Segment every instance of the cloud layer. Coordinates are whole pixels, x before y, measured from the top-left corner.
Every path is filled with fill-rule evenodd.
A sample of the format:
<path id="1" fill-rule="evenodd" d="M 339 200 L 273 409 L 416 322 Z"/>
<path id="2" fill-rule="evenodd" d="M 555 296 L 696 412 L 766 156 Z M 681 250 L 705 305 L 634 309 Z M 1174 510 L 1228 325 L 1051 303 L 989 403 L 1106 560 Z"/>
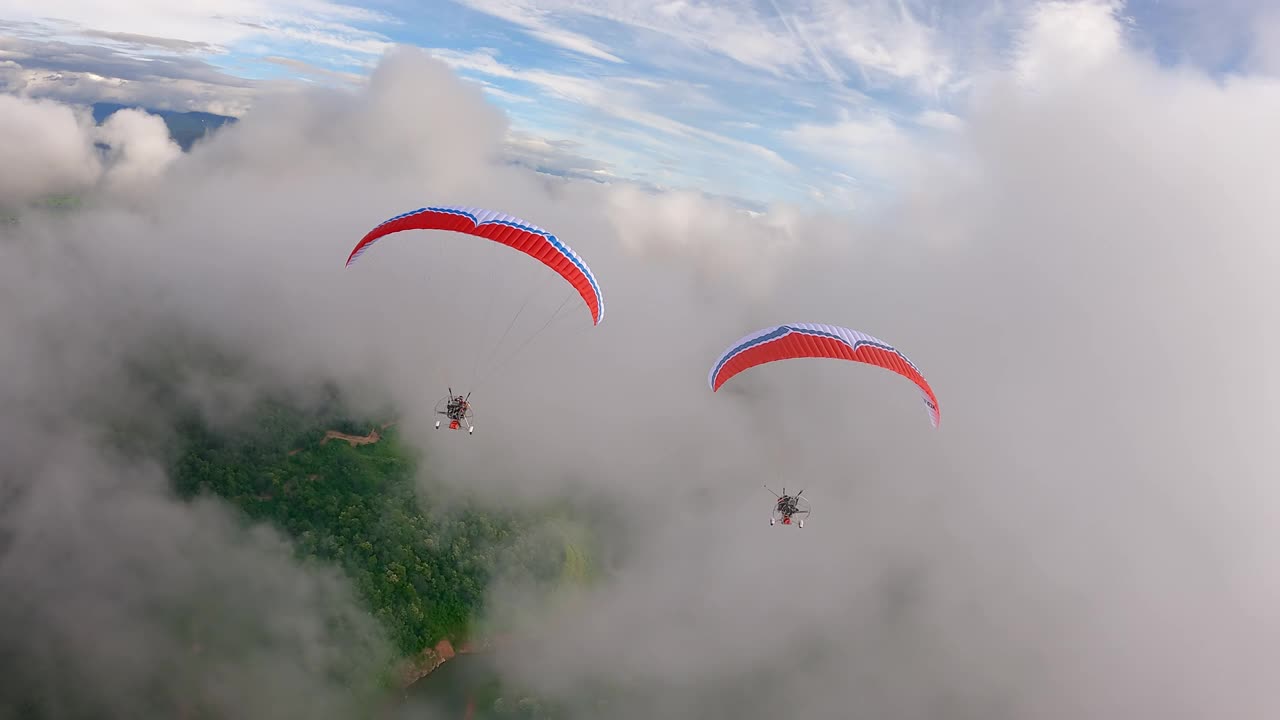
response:
<path id="1" fill-rule="evenodd" d="M 96 186 L 106 190 L 142 190 L 182 153 L 180 148 L 170 139 L 168 129 L 159 117 L 131 109 L 124 109 L 112 115 L 100 126 L 95 125 L 87 110 L 48 100 L 27 100 L 0 94 L 0 161 L 8 169 L 0 181 L 0 202 L 12 206 L 54 194 L 84 191 Z"/>
<path id="2" fill-rule="evenodd" d="M 82 411 L 129 391 L 109 381 L 158 328 L 172 325 L 249 355 L 259 385 L 305 388 L 321 377 L 404 409 L 406 431 L 449 485 L 500 503 L 575 489 L 606 504 L 610 576 L 536 619 L 535 640 L 499 656 L 507 673 L 554 692 L 595 680 L 638 690 L 616 718 L 797 715 L 893 718 L 1264 717 L 1278 712 L 1270 685 L 1278 577 L 1263 550 L 1275 544 L 1270 369 L 1277 354 L 1267 311 L 1274 303 L 1277 168 L 1265 156 L 1280 109 L 1280 85 L 1252 76 L 1221 83 L 1188 70 L 1166 71 L 1128 47 L 1112 15 L 1061 18 L 1051 6 L 1023 38 L 1017 71 L 984 77 L 935 165 L 925 159 L 904 191 L 855 220 L 778 209 L 757 217 L 708 199 L 547 177 L 499 162 L 507 119 L 440 63 L 411 50 L 390 54 L 362 92 L 311 91 L 268 100 L 197 151 L 161 166 L 161 181 L 146 195 L 90 195 L 86 209 L 60 220 L 28 215 L 2 236 L 4 363 L 6 449 L 29 447 L 6 481 L 21 498 L 5 516 L 0 592 L 25 587 L 33 605 L 63 594 L 32 579 L 69 554 L 67 586 L 93 588 L 106 617 L 139 640 L 131 677 L 158 683 L 168 673 L 165 632 L 131 598 L 173 606 L 167 586 L 193 582 L 157 543 L 137 544 L 121 527 L 153 528 L 160 539 L 193 532 L 207 550 L 247 542 L 203 509 L 165 501 L 160 478 L 106 458 L 89 436 L 70 454 L 30 444 L 31 416 L 84 433 Z M 350 269 L 341 265 L 355 239 L 379 220 L 431 202 L 498 207 L 555 231 L 590 263 L 605 290 L 607 321 L 593 328 L 552 275 L 502 248 L 420 234 L 391 237 Z M 910 385 L 886 373 L 839 363 L 788 363 L 755 370 L 714 395 L 705 388 L 706 366 L 727 343 L 762 325 L 796 320 L 848 324 L 896 343 L 922 368 L 941 398 L 942 428 L 933 432 Z M 230 550 L 207 553 L 227 563 L 201 591 L 223 604 L 246 583 L 306 624 L 344 608 L 296 601 L 319 577 Z M 460 438 L 431 430 L 431 409 L 448 384 L 476 389 L 477 435 Z M 807 488 L 816 512 L 804 530 L 768 528 L 765 484 Z M 8 601 L 26 637 L 68 636 L 83 613 L 34 612 Z M 312 646 L 296 640 L 272 656 L 293 683 L 328 686 L 290 663 Z M 140 555 L 153 570 L 130 583 L 93 573 Z M 37 542 L 48 526 L 86 527 L 84 540 L 65 548 Z M 122 688 L 104 664 L 84 661 L 77 684 Z M 47 151 L 74 160 L 41 187 L 80 182 L 75 153 Z M 556 321 L 506 365 L 499 361 L 550 317 Z M 254 688 L 263 671 L 226 676 L 227 688 Z M 513 589 L 495 595 L 495 614 L 522 603 Z M 1056 58 L 1089 47 L 1089 62 L 1068 68 Z M 513 339 L 485 360 L 514 314 Z M 155 520 L 138 520 L 128 506 L 155 504 Z M 348 639 L 301 632 L 324 649 Z M 30 672 L 52 678 L 59 654 Z M 116 502 L 86 501 L 109 490 Z"/>

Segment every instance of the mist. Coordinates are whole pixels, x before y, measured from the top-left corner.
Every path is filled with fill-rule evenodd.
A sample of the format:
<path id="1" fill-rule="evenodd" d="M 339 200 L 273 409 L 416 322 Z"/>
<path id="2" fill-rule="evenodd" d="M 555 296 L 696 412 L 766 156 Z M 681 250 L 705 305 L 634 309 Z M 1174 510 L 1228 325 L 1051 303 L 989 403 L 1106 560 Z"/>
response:
<path id="1" fill-rule="evenodd" d="M 326 570 L 294 565 L 273 532 L 239 527 L 216 503 L 190 506 L 171 497 L 155 459 L 119 459 L 99 435 L 104 412 L 148 414 L 122 369 L 154 344 L 189 335 L 245 360 L 253 381 L 230 387 L 194 372 L 189 392 L 206 412 L 229 420 L 267 389 L 303 392 L 329 380 L 369 408 L 395 404 L 407 441 L 425 450 L 432 479 L 487 503 L 518 504 L 574 493 L 608 502 L 610 565 L 604 582 L 538 611 L 518 644 L 497 654 L 504 675 L 555 694 L 598 683 L 636 692 L 612 717 L 816 717 L 1025 719 L 1267 717 L 1280 712 L 1271 684 L 1279 575 L 1263 551 L 1276 542 L 1271 368 L 1277 356 L 1271 321 L 1280 171 L 1268 153 L 1280 113 L 1280 83 L 1262 76 L 1213 77 L 1160 64 L 1130 47 L 1111 13 L 1073 14 L 1051 5 L 1033 17 L 1010 68 L 981 77 L 961 127 L 912 163 L 895 198 L 858 217 L 779 207 L 755 218 L 708 197 L 548 177 L 501 161 L 508 119 L 443 64 L 408 48 L 390 52 L 363 89 L 276 94 L 182 157 L 157 142 L 155 118 L 126 118 L 113 131 L 140 140 L 105 158 L 86 151 L 101 134 L 64 106 L 22 100 L 0 115 L 48 145 L 21 144 L 46 173 L 5 174 L 5 196 L 27 199 L 58 189 L 89 188 L 82 209 L 61 217 L 24 209 L 19 225 L 0 228 L 0 436 L 5 459 L 0 528 L 0 609 L 9 664 L 23 664 L 24 701 L 57 718 L 69 683 L 116 715 L 136 715 L 144 689 L 167 678 L 182 644 L 151 608 L 185 607 L 196 593 L 232 628 L 247 617 L 276 633 L 247 663 L 232 649 L 214 657 L 223 672 L 187 679 L 229 716 L 343 716 L 326 664 L 354 642 L 365 658 L 388 652 L 378 629 L 360 622 L 348 589 Z M 388 237 L 350 268 L 342 266 L 353 244 L 380 220 L 431 203 L 498 208 L 555 232 L 594 269 L 607 309 L 599 327 L 546 269 L 492 244 L 414 233 Z M 919 366 L 939 396 L 942 426 L 934 431 L 912 385 L 886 372 L 842 363 L 797 361 L 749 370 L 714 395 L 705 387 L 708 366 L 730 341 L 767 324 L 810 321 L 851 326 L 892 342 Z M 450 388 L 475 391 L 476 435 L 434 432 L 433 404 Z M 766 485 L 804 490 L 815 511 L 804 529 L 769 527 Z M 493 615 L 528 613 L 522 588 L 500 584 L 491 599 Z M 0 157 L 17 157 L 22 130 L 4 134 Z M 508 344 L 489 354 L 515 314 Z M 60 117 L 57 138 L 37 113 Z"/>

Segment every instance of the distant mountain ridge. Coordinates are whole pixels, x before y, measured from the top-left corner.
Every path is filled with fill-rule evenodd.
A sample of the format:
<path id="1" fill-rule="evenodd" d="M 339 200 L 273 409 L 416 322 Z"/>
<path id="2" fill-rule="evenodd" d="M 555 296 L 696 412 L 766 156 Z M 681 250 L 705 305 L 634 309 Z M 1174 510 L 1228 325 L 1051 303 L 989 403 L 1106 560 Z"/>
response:
<path id="1" fill-rule="evenodd" d="M 236 123 L 238 118 L 199 111 L 185 111 L 159 110 L 141 106 L 104 102 L 98 102 L 91 105 L 94 122 L 100 123 L 119 110 L 128 108 L 141 110 L 161 117 L 168 129 L 171 137 L 184 151 L 189 151 L 196 141 L 204 137 L 210 132 L 228 124 Z"/>

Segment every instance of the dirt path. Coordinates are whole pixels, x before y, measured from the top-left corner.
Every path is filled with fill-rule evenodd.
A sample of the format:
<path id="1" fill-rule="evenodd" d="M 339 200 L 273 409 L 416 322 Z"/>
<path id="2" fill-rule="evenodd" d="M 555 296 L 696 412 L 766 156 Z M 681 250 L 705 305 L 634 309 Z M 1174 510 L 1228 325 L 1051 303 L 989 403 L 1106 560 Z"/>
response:
<path id="1" fill-rule="evenodd" d="M 322 445 L 326 444 L 330 439 L 335 439 L 347 441 L 353 447 L 366 444 L 375 443 L 381 438 L 379 430 L 375 429 L 365 436 L 356 436 L 347 434 L 334 430 L 328 430 L 320 443 Z"/>
<path id="2" fill-rule="evenodd" d="M 467 641 L 457 648 L 447 639 L 440 640 L 434 647 L 425 649 L 416 657 L 408 661 L 402 672 L 402 687 L 406 688 L 434 671 L 454 656 L 481 653 L 493 650 L 501 642 L 505 642 L 505 635 L 476 642 Z"/>
<path id="3" fill-rule="evenodd" d="M 451 643 L 448 639 L 442 639 L 434 647 L 425 649 L 416 657 L 409 660 L 403 670 L 401 676 L 403 688 L 407 688 L 422 678 L 428 675 L 457 654 Z"/>
<path id="4" fill-rule="evenodd" d="M 319 444 L 324 445 L 330 440 L 334 439 L 348 442 L 351 447 L 379 442 L 381 438 L 380 430 L 384 430 L 396 424 L 396 421 L 389 421 L 384 423 L 378 428 L 373 429 L 368 435 L 362 436 L 357 436 L 348 434 L 335 430 L 327 430 Z M 301 452 L 301 448 L 296 448 L 289 451 L 288 455 L 292 456 Z"/>

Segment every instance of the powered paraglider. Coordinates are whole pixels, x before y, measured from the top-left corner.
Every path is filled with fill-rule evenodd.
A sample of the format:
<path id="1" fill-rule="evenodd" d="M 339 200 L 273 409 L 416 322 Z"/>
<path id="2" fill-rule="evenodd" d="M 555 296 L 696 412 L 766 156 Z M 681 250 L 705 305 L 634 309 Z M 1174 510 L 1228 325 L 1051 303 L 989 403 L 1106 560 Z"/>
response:
<path id="1" fill-rule="evenodd" d="M 937 428 L 940 421 L 940 412 L 936 396 L 922 374 L 908 358 L 888 343 L 856 330 L 824 324 L 794 323 L 764 328 L 741 338 L 717 358 L 709 373 L 708 382 L 713 392 L 734 376 L 753 367 L 781 360 L 800 358 L 831 358 L 871 364 L 894 372 L 910 380 L 920 389 L 933 427 Z"/>

